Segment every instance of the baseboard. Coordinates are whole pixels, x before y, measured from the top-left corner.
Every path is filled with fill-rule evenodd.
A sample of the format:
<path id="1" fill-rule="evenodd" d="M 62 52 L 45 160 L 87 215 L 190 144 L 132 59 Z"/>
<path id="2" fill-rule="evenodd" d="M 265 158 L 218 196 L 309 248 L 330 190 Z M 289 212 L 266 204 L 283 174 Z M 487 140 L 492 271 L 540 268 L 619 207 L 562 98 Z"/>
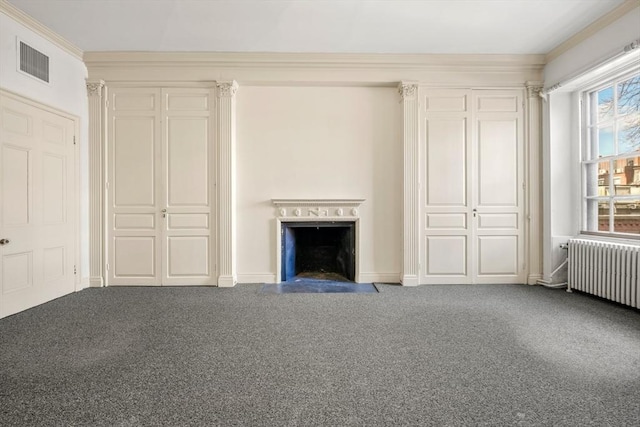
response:
<path id="1" fill-rule="evenodd" d="M 531 274 L 528 276 L 527 283 L 527 284 L 531 285 L 535 285 L 538 284 L 539 281 L 542 281 L 542 275 L 540 274 Z"/>
<path id="2" fill-rule="evenodd" d="M 359 283 L 400 283 L 400 273 L 360 273 L 359 278 Z"/>
<path id="3" fill-rule="evenodd" d="M 406 275 L 402 276 L 401 282 L 403 286 L 418 286 L 419 284 L 418 276 L 416 275 Z"/>
<path id="4" fill-rule="evenodd" d="M 81 278 L 76 289 L 76 291 L 79 291 L 88 288 L 90 285 L 89 277 L 85 277 Z"/>
<path id="5" fill-rule="evenodd" d="M 219 276 L 218 281 L 218 287 L 233 287 L 237 284 L 237 280 L 236 276 Z"/>
<path id="6" fill-rule="evenodd" d="M 271 273 L 255 273 L 251 274 L 239 274 L 237 277 L 237 282 L 245 284 L 264 283 L 275 283 L 276 279 L 275 274 Z"/>
<path id="7" fill-rule="evenodd" d="M 88 280 L 88 286 L 91 287 L 103 287 L 104 285 L 104 283 L 103 278 L 98 276 L 99 277 L 90 277 Z"/>

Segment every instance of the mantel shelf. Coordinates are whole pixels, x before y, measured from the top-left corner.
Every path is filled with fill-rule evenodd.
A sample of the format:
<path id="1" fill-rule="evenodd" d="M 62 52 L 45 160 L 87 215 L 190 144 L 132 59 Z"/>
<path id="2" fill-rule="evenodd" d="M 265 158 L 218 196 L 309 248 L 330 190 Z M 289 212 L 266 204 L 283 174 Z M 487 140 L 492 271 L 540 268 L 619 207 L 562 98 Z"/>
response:
<path id="1" fill-rule="evenodd" d="M 273 204 L 278 207 L 332 207 L 336 206 L 349 207 L 358 207 L 367 199 L 272 199 Z"/>

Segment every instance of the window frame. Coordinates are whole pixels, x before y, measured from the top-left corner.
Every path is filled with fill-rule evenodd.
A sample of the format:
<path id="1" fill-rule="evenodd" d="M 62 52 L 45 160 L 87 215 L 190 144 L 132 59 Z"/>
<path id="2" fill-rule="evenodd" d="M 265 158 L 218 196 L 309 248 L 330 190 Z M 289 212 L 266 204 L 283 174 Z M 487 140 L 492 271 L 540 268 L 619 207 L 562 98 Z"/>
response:
<path id="1" fill-rule="evenodd" d="M 618 73 L 601 76 L 577 91 L 580 102 L 579 108 L 580 126 L 580 138 L 579 151 L 581 194 L 581 234 L 587 234 L 622 239 L 640 240 L 640 234 L 618 232 L 614 231 L 615 202 L 623 200 L 640 200 L 640 195 L 615 195 L 615 167 L 617 161 L 640 157 L 640 151 L 636 151 L 599 157 L 595 157 L 590 154 L 595 147 L 593 140 L 602 126 L 597 119 L 597 111 L 593 111 L 593 97 L 597 97 L 598 91 L 611 87 L 613 88 L 614 106 L 614 114 L 606 123 L 612 123 L 614 135 L 618 132 L 615 124 L 621 116 L 618 113 L 618 84 L 629 79 L 640 76 L 640 67 L 623 67 Z M 594 186 L 589 184 L 594 174 L 588 170 L 595 168 L 595 188 L 599 188 L 599 165 L 604 162 L 608 162 L 608 190 L 606 195 L 595 194 L 589 194 L 589 190 Z M 607 202 L 609 209 L 609 231 L 598 231 L 598 205 L 603 202 Z M 591 212 L 594 208 L 589 206 L 595 204 L 595 213 Z"/>

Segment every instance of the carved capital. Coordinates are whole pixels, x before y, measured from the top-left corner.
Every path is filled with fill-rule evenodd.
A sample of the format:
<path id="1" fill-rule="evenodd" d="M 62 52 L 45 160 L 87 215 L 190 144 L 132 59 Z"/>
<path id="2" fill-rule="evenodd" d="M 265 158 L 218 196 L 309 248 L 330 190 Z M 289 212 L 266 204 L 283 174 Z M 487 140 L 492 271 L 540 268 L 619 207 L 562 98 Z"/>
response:
<path id="1" fill-rule="evenodd" d="M 535 98 L 539 97 L 541 92 L 543 89 L 543 84 L 540 82 L 527 82 L 526 81 L 525 86 L 527 90 L 527 97 L 530 98 Z"/>
<path id="2" fill-rule="evenodd" d="M 401 100 L 410 99 L 412 99 L 416 97 L 417 93 L 418 85 L 414 83 L 400 83 L 398 87 L 398 93 L 400 94 Z"/>
<path id="3" fill-rule="evenodd" d="M 218 98 L 228 97 L 234 97 L 238 88 L 238 85 L 236 81 L 232 81 L 228 82 L 218 82 L 216 83 Z"/>
<path id="4" fill-rule="evenodd" d="M 104 81 L 100 81 L 86 82 L 87 92 L 88 96 L 94 96 L 101 97 L 102 95 L 102 89 L 105 85 Z"/>

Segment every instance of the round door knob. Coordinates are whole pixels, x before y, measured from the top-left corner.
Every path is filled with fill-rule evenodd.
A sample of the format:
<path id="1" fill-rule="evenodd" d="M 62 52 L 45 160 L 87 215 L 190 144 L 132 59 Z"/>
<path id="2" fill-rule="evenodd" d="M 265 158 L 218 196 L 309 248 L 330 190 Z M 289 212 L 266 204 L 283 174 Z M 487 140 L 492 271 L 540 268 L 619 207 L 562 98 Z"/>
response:
<path id="1" fill-rule="evenodd" d="M 0 239 L 0 245 L 5 245 L 10 243 L 10 240 L 8 239 Z"/>

